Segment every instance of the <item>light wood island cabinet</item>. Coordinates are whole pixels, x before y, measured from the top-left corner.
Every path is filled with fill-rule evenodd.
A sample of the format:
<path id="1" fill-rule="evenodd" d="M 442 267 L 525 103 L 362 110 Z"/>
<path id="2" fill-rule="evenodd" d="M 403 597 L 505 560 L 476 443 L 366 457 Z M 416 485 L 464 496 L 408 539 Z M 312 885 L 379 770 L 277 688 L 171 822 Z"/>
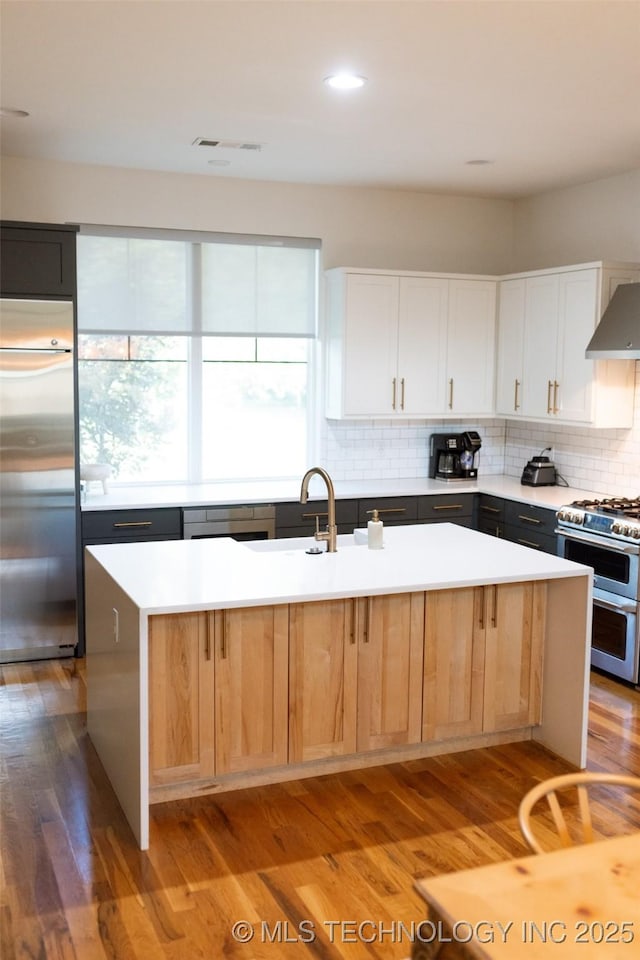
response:
<path id="1" fill-rule="evenodd" d="M 213 775 L 215 771 L 215 738 L 213 704 L 214 664 L 210 649 L 211 638 L 209 634 L 206 614 L 194 612 L 150 617 L 149 629 L 149 751 L 150 785 L 155 786 L 199 779 Z"/>
<path id="2" fill-rule="evenodd" d="M 175 614 L 151 617 L 149 626 L 150 784 L 156 786 L 269 767 L 287 763 L 288 671 L 288 618 L 286 605 L 207 612 Z"/>
<path id="3" fill-rule="evenodd" d="M 150 617 L 149 635 L 150 783 L 155 787 L 392 749 L 412 744 L 522 728 L 539 722 L 545 583 L 518 583 Z"/>
<path id="4" fill-rule="evenodd" d="M 542 654 L 545 625 L 546 583 L 515 583 L 428 592 L 426 596 L 423 717 L 423 740 L 435 740 L 522 728 L 540 722 Z"/>

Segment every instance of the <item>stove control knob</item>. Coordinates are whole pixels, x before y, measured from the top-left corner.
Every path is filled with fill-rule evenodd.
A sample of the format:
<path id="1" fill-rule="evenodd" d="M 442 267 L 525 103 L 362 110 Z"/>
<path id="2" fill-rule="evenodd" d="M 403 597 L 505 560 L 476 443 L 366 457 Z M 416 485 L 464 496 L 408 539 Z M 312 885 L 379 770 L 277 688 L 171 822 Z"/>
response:
<path id="1" fill-rule="evenodd" d="M 631 536 L 635 539 L 640 539 L 640 526 L 636 525 L 630 531 Z"/>
<path id="2" fill-rule="evenodd" d="M 583 520 L 583 515 L 578 512 L 573 512 L 570 516 L 571 522 L 578 524 L 582 524 Z"/>
<path id="3" fill-rule="evenodd" d="M 612 532 L 619 535 L 624 536 L 628 536 L 630 532 L 630 528 L 627 524 L 617 521 L 612 524 Z"/>
<path id="4" fill-rule="evenodd" d="M 562 509 L 558 511 L 558 519 L 561 521 L 565 521 L 568 519 L 567 512 L 563 509 Z"/>
<path id="5" fill-rule="evenodd" d="M 622 524 L 618 521 L 613 521 L 611 528 L 611 532 L 614 534 L 619 535 L 623 533 Z"/>

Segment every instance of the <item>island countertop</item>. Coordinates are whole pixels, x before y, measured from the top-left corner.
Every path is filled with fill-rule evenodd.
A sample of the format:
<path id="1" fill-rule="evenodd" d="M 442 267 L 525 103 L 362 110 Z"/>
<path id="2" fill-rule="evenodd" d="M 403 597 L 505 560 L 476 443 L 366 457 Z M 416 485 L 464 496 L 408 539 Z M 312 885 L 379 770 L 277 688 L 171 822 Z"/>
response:
<path id="1" fill-rule="evenodd" d="M 354 535 L 339 535 L 337 553 L 307 554 L 306 548 L 317 546 L 312 536 L 298 540 L 238 542 L 228 538 L 87 546 L 86 550 L 124 590 L 141 612 L 147 615 L 333 599 L 337 598 L 454 588 L 469 586 L 592 575 L 591 568 L 449 523 L 384 527 L 384 549 L 371 551 L 366 545 L 354 545 Z"/>

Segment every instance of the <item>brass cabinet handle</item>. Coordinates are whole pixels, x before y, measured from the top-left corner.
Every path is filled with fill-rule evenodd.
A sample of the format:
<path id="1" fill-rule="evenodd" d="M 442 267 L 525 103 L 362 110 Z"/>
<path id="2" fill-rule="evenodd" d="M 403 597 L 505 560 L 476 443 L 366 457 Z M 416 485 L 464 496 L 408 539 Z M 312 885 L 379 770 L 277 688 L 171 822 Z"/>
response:
<path id="1" fill-rule="evenodd" d="M 449 378 L 449 400 L 448 405 L 449 409 L 453 409 L 453 402 L 454 382 L 453 378 Z"/>
<path id="2" fill-rule="evenodd" d="M 542 524 L 542 521 L 539 519 L 531 517 L 524 515 L 518 515 L 518 519 L 531 524 L 538 525 Z"/>
<path id="3" fill-rule="evenodd" d="M 558 401 L 558 397 L 559 383 L 554 380 L 554 384 L 553 407 L 553 413 L 556 414 L 559 412 Z"/>
<path id="4" fill-rule="evenodd" d="M 316 519 L 322 517 L 328 517 L 328 512 L 320 512 L 316 513 L 304 513 L 300 516 L 305 519 Z"/>
<path id="5" fill-rule="evenodd" d="M 211 620 L 212 614 L 206 614 L 206 624 L 205 647 L 205 658 L 208 662 L 211 658 Z"/>
<path id="6" fill-rule="evenodd" d="M 113 529 L 119 528 L 146 527 L 151 527 L 153 521 L 131 521 L 127 522 L 114 522 L 112 525 Z"/>
<path id="7" fill-rule="evenodd" d="M 456 510 L 463 509 L 463 504 L 457 503 L 452 504 L 446 504 L 433 506 L 432 509 L 433 511 L 446 510 Z"/>
<path id="8" fill-rule="evenodd" d="M 518 410 L 520 406 L 518 398 L 518 394 L 520 385 L 521 385 L 519 380 L 515 378 L 514 385 L 514 411 Z"/>
<path id="9" fill-rule="evenodd" d="M 357 602 L 356 598 L 352 598 L 351 608 L 350 629 L 350 643 L 351 645 L 355 644 L 356 618 L 357 614 Z"/>
<path id="10" fill-rule="evenodd" d="M 497 622 L 497 586 L 495 583 L 492 588 L 493 590 L 492 614 L 491 617 L 491 625 L 496 628 Z"/>
<path id="11" fill-rule="evenodd" d="M 553 383 L 550 379 L 548 382 L 547 409 L 547 413 L 550 414 L 553 412 L 551 398 L 551 394 L 553 386 Z"/>
<path id="12" fill-rule="evenodd" d="M 495 513 L 500 513 L 502 509 L 487 505 L 482 505 L 481 504 L 480 509 L 486 512 Z"/>
<path id="13" fill-rule="evenodd" d="M 397 379 L 394 377 L 392 380 L 392 409 L 395 410 L 396 408 L 396 395 Z"/>
<path id="14" fill-rule="evenodd" d="M 404 410 L 405 400 L 405 380 L 404 376 L 401 380 L 401 399 L 400 406 L 401 410 Z"/>
<path id="15" fill-rule="evenodd" d="M 537 549 L 541 549 L 540 544 L 535 542 L 529 541 L 525 539 L 518 539 L 517 542 L 523 545 Z"/>
<path id="16" fill-rule="evenodd" d="M 365 644 L 369 644 L 369 632 L 371 609 L 372 598 L 367 596 L 365 603 L 365 617 L 364 630 L 363 641 Z"/>
<path id="17" fill-rule="evenodd" d="M 397 513 L 405 513 L 407 508 L 401 507 L 396 508 L 379 508 L 378 511 L 379 514 L 386 513 L 384 514 Z M 367 511 L 368 513 L 373 511 Z"/>
<path id="18" fill-rule="evenodd" d="M 223 660 L 227 658 L 227 634 L 226 611 L 223 609 L 221 619 L 221 644 L 220 655 Z"/>

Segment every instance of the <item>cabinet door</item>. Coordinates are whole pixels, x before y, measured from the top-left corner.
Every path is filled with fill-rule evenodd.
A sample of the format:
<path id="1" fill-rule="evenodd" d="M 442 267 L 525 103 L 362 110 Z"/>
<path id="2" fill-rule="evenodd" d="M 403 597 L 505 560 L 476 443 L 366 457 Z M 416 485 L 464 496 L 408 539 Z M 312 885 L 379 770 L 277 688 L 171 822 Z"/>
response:
<path id="1" fill-rule="evenodd" d="M 214 665 L 206 613 L 182 613 L 149 617 L 149 750 L 151 786 L 212 776 L 214 772 Z"/>
<path id="2" fill-rule="evenodd" d="M 501 282 L 499 290 L 499 308 L 498 331 L 496 411 L 499 415 L 512 416 L 521 414 L 523 371 L 523 362 L 526 283 L 524 279 L 512 279 Z"/>
<path id="3" fill-rule="evenodd" d="M 556 358 L 557 352 L 557 334 L 559 307 L 559 275 L 545 275 L 526 279 L 526 309 L 524 347 L 524 366 L 522 396 L 522 415 L 542 419 L 554 416 L 554 395 L 558 393 L 555 384 L 557 380 Z"/>
<path id="4" fill-rule="evenodd" d="M 423 647 L 424 639 L 424 592 L 410 594 L 401 594 L 357 599 L 358 671 L 357 710 L 357 750 L 362 751 L 379 749 L 405 743 L 418 743 L 421 739 Z"/>
<path id="5" fill-rule="evenodd" d="M 354 753 L 356 748 L 357 649 L 355 631 L 355 599 L 292 604 L 289 608 L 290 647 L 289 698 L 289 762 L 298 762 Z"/>
<path id="6" fill-rule="evenodd" d="M 399 385 L 397 377 L 398 307 L 399 278 L 393 276 L 348 274 L 346 278 L 344 337 L 344 415 L 388 416 L 394 413 L 399 400 Z"/>
<path id="7" fill-rule="evenodd" d="M 410 415 L 422 415 L 442 412 L 442 399 L 445 392 L 447 328 L 448 281 L 444 279 L 400 277 L 399 300 L 399 322 L 396 399 L 395 413 Z"/>
<path id="8" fill-rule="evenodd" d="M 480 733 L 482 729 L 483 695 L 484 629 L 482 615 L 483 588 L 469 588 L 426 592 L 422 740 L 436 740 Z"/>
<path id="9" fill-rule="evenodd" d="M 221 774 L 280 765 L 287 762 L 288 714 L 288 613 L 286 605 L 222 610 L 209 614 L 215 639 L 215 705 L 216 773 Z"/>
<path id="10" fill-rule="evenodd" d="M 7 223 L 2 225 L 0 232 L 0 244 L 2 248 L 2 266 L 1 291 L 3 296 L 26 296 L 75 298 L 76 289 L 76 227 L 58 225 L 32 225 L 15 223 L 11 225 Z"/>
<path id="11" fill-rule="evenodd" d="M 484 717 L 483 728 L 485 732 L 514 729 L 540 722 L 543 642 L 544 637 L 546 598 L 546 585 L 543 581 L 494 585 L 482 588 L 484 594 L 482 616 L 485 627 Z"/>
<path id="12" fill-rule="evenodd" d="M 447 367 L 446 412 L 450 414 L 469 414 L 474 415 L 492 413 L 494 408 L 495 307 L 496 287 L 495 281 L 451 280 L 449 284 L 449 301 Z"/>
<path id="13" fill-rule="evenodd" d="M 584 351 L 596 327 L 597 313 L 598 273 L 596 269 L 561 274 L 559 284 L 559 311 L 556 380 L 558 384 L 555 407 L 557 417 L 565 421 L 588 422 L 592 419 L 592 386 L 594 362 L 585 358 Z"/>

